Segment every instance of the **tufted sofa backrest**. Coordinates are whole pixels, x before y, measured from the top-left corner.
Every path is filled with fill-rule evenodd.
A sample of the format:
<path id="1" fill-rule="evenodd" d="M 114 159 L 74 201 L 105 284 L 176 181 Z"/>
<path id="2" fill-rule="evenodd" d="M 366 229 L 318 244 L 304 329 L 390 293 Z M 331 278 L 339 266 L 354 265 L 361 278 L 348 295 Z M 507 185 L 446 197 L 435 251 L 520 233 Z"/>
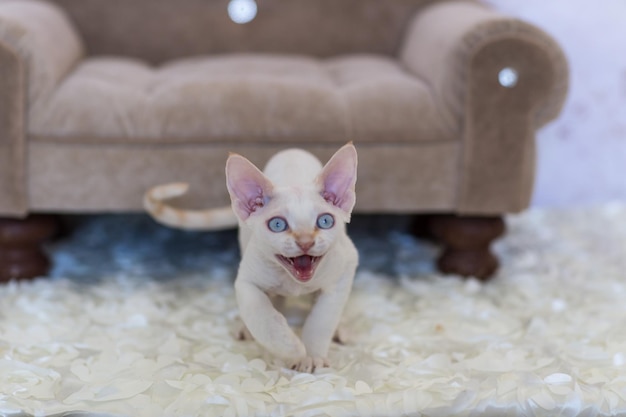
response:
<path id="1" fill-rule="evenodd" d="M 227 12 L 229 0 L 52 0 L 66 11 L 82 35 L 90 55 L 121 55 L 135 57 L 157 64 L 178 57 L 235 52 L 267 52 L 304 54 L 323 57 L 346 53 L 370 52 L 391 55 L 397 52 L 406 26 L 415 10 L 434 0 L 256 0 L 258 11 L 255 19 L 245 24 L 233 23 Z"/>

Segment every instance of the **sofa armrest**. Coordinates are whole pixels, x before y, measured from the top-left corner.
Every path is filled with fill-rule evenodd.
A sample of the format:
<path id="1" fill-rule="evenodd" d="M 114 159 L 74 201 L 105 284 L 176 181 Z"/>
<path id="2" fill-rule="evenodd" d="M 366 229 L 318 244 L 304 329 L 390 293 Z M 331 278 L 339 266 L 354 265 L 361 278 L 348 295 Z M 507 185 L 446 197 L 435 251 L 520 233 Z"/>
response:
<path id="1" fill-rule="evenodd" d="M 565 99 L 568 86 L 568 69 L 566 59 L 561 49 L 549 35 L 532 25 L 511 17 L 504 16 L 484 5 L 468 1 L 440 1 L 417 12 L 412 21 L 401 49 L 399 58 L 407 70 L 428 83 L 447 123 L 458 131 L 462 149 L 458 211 L 467 214 L 491 214 L 520 211 L 529 205 L 534 180 L 535 147 L 534 136 L 537 129 L 558 115 Z M 518 76 L 514 85 L 503 86 L 498 78 L 503 69 L 513 69 Z"/>
<path id="2" fill-rule="evenodd" d="M 2 47 L 10 49 L 22 59 L 26 65 L 28 88 L 28 100 L 31 104 L 54 89 L 59 81 L 69 72 L 84 55 L 84 47 L 81 39 L 66 15 L 59 7 L 47 2 L 38 0 L 30 0 L 12 1 L 0 1 L 0 40 Z"/>
<path id="3" fill-rule="evenodd" d="M 0 2 L 0 196 L 0 215 L 20 216 L 25 215 L 28 209 L 28 204 L 25 175 L 25 142 L 28 108 L 54 90 L 58 83 L 74 66 L 83 55 L 83 44 L 67 18 L 59 8 L 43 1 L 24 0 L 16 1 L 7 0 Z"/>

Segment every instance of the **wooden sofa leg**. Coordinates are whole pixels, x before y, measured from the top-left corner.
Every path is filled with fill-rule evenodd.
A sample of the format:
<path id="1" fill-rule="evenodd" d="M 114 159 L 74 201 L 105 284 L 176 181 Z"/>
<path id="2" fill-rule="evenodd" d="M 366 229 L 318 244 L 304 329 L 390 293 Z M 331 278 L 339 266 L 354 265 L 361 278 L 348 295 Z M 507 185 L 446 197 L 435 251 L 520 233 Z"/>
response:
<path id="1" fill-rule="evenodd" d="M 43 251 L 42 244 L 48 239 L 54 236 L 58 228 L 58 220 L 55 216 L 45 215 L 32 215 L 24 219 L 0 218 L 0 282 L 6 282 L 12 280 L 30 279 L 40 276 L 46 275 L 50 267 L 50 261 Z"/>
<path id="2" fill-rule="evenodd" d="M 430 222 L 433 215 L 427 214 L 419 214 L 412 216 L 411 222 L 409 226 L 410 233 L 414 236 L 420 239 L 428 241 L 434 241 L 435 239 L 430 228 Z"/>
<path id="3" fill-rule="evenodd" d="M 473 277 L 483 280 L 488 280 L 495 272 L 499 265 L 497 258 L 491 253 L 490 246 L 493 241 L 505 232 L 505 224 L 502 217 L 474 217 L 451 215 L 438 215 L 430 218 L 429 227 L 432 234 L 443 246 L 443 251 L 437 262 L 437 266 L 441 272 L 448 274 L 456 274 L 466 277 Z"/>

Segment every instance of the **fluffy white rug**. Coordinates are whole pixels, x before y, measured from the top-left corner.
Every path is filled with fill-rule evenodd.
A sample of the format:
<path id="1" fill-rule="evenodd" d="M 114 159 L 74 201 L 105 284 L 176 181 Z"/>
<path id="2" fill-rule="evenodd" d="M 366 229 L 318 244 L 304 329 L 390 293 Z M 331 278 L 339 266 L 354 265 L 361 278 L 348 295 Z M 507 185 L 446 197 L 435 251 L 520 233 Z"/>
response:
<path id="1" fill-rule="evenodd" d="M 51 278 L 0 287 L 0 415 L 23 414 L 46 415 L 76 411 L 129 416 L 286 416 L 515 415 L 586 416 L 626 414 L 626 206 L 613 205 L 581 211 L 533 211 L 507 218 L 509 233 L 494 248 L 504 263 L 498 276 L 487 284 L 436 275 L 431 268 L 436 249 L 407 235 L 383 222 L 374 225 L 377 232 L 354 231 L 363 261 L 343 322 L 349 332 L 349 344 L 332 346 L 330 358 L 334 368 L 321 370 L 312 375 L 292 372 L 270 357 L 253 342 L 238 342 L 231 336 L 238 323 L 232 285 L 237 259 L 234 233 L 195 234 L 164 229 L 139 216 L 89 218 L 81 221 L 74 237 L 50 248 L 57 264 Z M 296 325 L 305 302 L 291 302 L 291 318 Z"/>

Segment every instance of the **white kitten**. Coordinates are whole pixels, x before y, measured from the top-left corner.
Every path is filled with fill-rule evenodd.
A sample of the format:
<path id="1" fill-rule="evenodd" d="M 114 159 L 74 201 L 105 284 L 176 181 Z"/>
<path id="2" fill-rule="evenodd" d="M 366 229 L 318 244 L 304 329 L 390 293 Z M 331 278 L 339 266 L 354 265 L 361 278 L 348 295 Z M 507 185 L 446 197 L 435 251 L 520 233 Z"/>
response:
<path id="1" fill-rule="evenodd" d="M 226 163 L 227 187 L 232 201 L 232 210 L 181 211 L 165 204 L 161 201 L 186 192 L 186 184 L 176 184 L 160 186 L 147 192 L 143 204 L 156 220 L 172 226 L 199 229 L 214 229 L 231 225 L 233 211 L 240 227 L 239 235 L 242 257 L 235 285 L 236 295 L 242 320 L 255 340 L 273 354 L 293 364 L 293 369 L 312 373 L 316 368 L 328 366 L 327 354 L 332 339 L 337 329 L 343 309 L 349 295 L 358 261 L 357 251 L 346 233 L 346 226 L 355 203 L 355 189 L 357 165 L 357 154 L 353 144 L 348 144 L 338 150 L 324 167 L 313 155 L 303 150 L 293 149 L 280 152 L 271 158 L 263 173 L 243 156 L 231 154 Z M 303 326 L 301 339 L 295 334 L 272 302 L 276 297 L 305 295 L 316 293 L 316 300 Z"/>

